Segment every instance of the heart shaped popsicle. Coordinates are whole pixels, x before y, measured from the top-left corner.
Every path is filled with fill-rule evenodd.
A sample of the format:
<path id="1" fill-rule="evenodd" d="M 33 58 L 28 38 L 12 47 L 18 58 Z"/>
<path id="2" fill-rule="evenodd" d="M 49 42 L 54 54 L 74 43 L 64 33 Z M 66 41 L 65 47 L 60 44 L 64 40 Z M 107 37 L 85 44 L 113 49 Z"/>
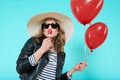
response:
<path id="1" fill-rule="evenodd" d="M 48 29 L 49 38 L 51 33 L 52 35 L 52 30 L 50 29 Z"/>

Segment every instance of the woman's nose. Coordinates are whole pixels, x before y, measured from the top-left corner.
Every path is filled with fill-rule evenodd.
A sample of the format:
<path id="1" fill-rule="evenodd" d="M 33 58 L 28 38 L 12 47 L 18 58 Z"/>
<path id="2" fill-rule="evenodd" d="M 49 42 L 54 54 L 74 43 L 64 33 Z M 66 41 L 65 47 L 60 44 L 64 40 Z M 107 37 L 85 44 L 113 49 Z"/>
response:
<path id="1" fill-rule="evenodd" d="M 52 27 L 53 26 L 49 25 L 48 29 L 52 29 Z"/>

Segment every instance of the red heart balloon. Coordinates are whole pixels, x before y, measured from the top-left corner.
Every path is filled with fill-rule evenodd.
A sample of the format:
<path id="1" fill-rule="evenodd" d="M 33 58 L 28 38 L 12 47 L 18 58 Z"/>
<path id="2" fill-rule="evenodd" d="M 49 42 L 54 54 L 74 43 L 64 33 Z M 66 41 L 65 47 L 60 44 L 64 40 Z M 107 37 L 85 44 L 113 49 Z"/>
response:
<path id="1" fill-rule="evenodd" d="M 90 23 L 97 15 L 101 9 L 103 4 L 104 0 L 71 0 L 71 8 L 74 15 L 80 23 L 85 24 L 83 25 Z"/>
<path id="2" fill-rule="evenodd" d="M 105 24 L 101 22 L 98 22 L 92 25 L 86 30 L 85 35 L 85 40 L 88 47 L 92 50 L 98 47 L 103 43 L 106 38 L 108 33 L 108 29 L 106 25 Z"/>

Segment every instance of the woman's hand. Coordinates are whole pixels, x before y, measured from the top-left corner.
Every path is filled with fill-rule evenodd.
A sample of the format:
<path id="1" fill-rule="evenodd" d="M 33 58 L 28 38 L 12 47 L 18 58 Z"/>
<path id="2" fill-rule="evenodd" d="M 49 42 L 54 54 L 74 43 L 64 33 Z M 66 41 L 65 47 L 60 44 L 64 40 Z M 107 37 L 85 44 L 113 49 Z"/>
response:
<path id="1" fill-rule="evenodd" d="M 68 72 L 67 74 L 70 76 L 76 71 L 81 71 L 89 64 L 86 62 L 81 62 L 77 64 L 69 71 Z"/>
<path id="2" fill-rule="evenodd" d="M 45 38 L 42 43 L 41 49 L 45 52 L 50 49 L 53 45 L 52 40 L 51 38 Z"/>
<path id="3" fill-rule="evenodd" d="M 40 59 L 43 54 L 53 46 L 52 39 L 50 38 L 45 38 L 42 43 L 41 47 L 33 54 L 35 58 L 36 62 Z"/>
<path id="4" fill-rule="evenodd" d="M 87 62 L 82 62 L 78 63 L 76 66 L 75 65 L 73 69 L 76 71 L 81 71 L 82 70 L 88 65 Z"/>

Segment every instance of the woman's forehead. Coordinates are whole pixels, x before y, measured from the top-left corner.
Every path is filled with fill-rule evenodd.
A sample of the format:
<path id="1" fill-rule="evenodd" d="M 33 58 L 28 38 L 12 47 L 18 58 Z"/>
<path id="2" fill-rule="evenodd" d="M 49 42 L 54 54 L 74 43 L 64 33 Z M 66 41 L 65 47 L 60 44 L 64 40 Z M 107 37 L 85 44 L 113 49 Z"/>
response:
<path id="1" fill-rule="evenodd" d="M 47 18 L 42 21 L 44 23 L 45 22 L 50 22 L 48 21 L 52 22 L 50 21 L 54 22 L 58 22 L 59 24 L 59 20 L 58 20 L 54 18 Z"/>
<path id="2" fill-rule="evenodd" d="M 57 22 L 53 19 L 48 19 L 44 22 Z"/>

